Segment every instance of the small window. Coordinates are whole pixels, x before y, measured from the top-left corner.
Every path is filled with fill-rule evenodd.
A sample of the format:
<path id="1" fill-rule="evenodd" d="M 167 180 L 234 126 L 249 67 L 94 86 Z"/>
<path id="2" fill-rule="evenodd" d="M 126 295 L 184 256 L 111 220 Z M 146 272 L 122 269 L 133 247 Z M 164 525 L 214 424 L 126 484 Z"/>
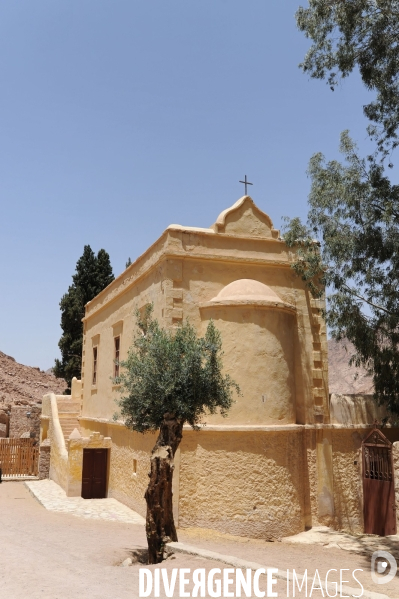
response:
<path id="1" fill-rule="evenodd" d="M 97 363 L 98 353 L 98 349 L 99 348 L 95 347 L 93 349 L 93 371 L 92 384 L 95 385 L 96 385 L 97 381 Z"/>
<path id="2" fill-rule="evenodd" d="M 114 378 L 120 377 L 119 376 L 119 369 L 120 349 L 120 336 L 114 338 L 114 358 L 115 362 L 114 363 Z"/>

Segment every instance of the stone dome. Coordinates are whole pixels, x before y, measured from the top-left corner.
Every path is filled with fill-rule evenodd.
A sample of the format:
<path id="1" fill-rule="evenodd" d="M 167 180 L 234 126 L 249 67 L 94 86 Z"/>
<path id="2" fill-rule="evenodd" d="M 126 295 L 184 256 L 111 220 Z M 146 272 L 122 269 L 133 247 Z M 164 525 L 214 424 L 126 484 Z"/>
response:
<path id="1" fill-rule="evenodd" d="M 233 282 L 224 287 L 212 301 L 219 299 L 235 299 L 240 298 L 260 300 L 262 299 L 274 301 L 281 301 L 277 294 L 266 285 L 258 281 L 251 279 L 241 279 Z"/>
<path id="2" fill-rule="evenodd" d="M 222 305 L 224 306 L 231 305 L 253 305 L 286 309 L 291 310 L 295 310 L 294 306 L 284 301 L 268 286 L 256 280 L 250 279 L 241 279 L 233 282 L 224 287 L 214 298 L 204 304 L 203 307 Z"/>

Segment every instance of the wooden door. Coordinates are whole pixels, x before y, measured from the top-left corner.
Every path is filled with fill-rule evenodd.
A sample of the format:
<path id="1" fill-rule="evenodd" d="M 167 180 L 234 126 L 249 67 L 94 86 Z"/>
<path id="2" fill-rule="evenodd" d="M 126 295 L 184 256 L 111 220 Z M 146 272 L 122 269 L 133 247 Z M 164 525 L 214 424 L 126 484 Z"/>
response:
<path id="1" fill-rule="evenodd" d="M 392 445 L 386 437 L 376 427 L 366 438 L 362 443 L 363 457 L 363 490 L 364 532 L 384 536 L 396 534 L 396 516 L 393 461 L 392 460 Z"/>
<path id="2" fill-rule="evenodd" d="M 107 464 L 108 450 L 106 449 L 83 449 L 82 492 L 82 498 L 88 499 L 97 498 L 105 498 L 106 494 Z"/>

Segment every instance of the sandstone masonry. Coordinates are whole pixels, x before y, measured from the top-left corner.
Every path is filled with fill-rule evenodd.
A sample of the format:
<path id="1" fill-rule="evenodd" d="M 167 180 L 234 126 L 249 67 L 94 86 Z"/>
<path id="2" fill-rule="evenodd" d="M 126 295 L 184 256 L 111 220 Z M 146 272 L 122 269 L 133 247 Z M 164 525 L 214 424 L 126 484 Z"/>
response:
<path id="1" fill-rule="evenodd" d="M 9 436 L 12 438 L 19 438 L 27 433 L 38 442 L 40 435 L 40 418 L 42 410 L 40 406 L 13 406 L 11 409 L 10 419 Z"/>

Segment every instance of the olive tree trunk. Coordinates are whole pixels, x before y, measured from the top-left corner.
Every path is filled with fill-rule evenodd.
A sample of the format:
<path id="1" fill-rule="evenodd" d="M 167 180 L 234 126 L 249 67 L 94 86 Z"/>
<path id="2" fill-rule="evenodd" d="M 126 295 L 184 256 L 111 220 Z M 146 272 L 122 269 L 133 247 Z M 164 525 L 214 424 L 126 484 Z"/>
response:
<path id="1" fill-rule="evenodd" d="M 182 438 L 183 423 L 172 414 L 166 413 L 164 417 L 157 440 L 151 455 L 151 469 L 149 475 L 149 484 L 145 494 L 147 504 L 146 529 L 149 556 L 148 561 L 150 565 L 162 562 L 164 555 L 164 547 L 167 542 L 178 540 L 173 516 L 172 493 L 172 484 L 174 465 L 174 456 Z"/>

